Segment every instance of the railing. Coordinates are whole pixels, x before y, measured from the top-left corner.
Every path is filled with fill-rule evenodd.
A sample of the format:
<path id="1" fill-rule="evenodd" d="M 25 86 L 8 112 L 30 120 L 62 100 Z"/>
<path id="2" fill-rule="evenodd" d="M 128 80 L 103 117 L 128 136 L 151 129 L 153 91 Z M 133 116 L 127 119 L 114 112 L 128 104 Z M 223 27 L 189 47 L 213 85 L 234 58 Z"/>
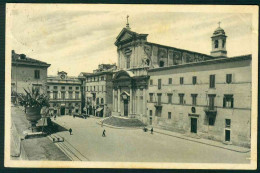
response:
<path id="1" fill-rule="evenodd" d="M 215 106 L 206 106 L 205 108 L 204 106 L 204 111 L 207 113 L 217 113 L 217 107 Z"/>

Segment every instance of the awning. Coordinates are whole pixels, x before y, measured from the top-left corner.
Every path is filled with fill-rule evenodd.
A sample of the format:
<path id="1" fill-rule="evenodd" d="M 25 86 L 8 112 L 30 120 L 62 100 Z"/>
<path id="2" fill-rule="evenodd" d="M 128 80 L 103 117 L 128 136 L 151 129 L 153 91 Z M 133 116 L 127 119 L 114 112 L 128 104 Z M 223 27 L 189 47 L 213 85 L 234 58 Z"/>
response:
<path id="1" fill-rule="evenodd" d="M 103 111 L 103 108 L 99 108 L 95 111 L 100 112 L 102 109 Z"/>

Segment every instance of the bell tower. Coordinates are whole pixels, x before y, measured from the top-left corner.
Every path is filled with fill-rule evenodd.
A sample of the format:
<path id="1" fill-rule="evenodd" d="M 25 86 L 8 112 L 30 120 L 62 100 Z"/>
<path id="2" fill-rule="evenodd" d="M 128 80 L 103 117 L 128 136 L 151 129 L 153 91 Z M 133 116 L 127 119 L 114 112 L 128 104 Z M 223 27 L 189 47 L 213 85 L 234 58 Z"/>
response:
<path id="1" fill-rule="evenodd" d="M 220 23 L 222 22 L 218 22 L 219 26 L 214 32 L 212 38 L 211 36 L 212 42 L 212 47 L 211 56 L 216 57 L 222 58 L 227 57 L 226 44 L 226 40 L 227 36 L 225 35 L 225 31 L 220 27 Z"/>

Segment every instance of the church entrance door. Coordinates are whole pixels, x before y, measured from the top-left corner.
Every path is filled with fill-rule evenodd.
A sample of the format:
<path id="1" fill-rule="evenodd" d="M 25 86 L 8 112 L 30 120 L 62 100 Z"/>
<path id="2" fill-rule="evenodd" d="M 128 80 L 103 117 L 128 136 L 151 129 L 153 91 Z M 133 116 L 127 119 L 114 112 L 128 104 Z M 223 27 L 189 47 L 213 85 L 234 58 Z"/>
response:
<path id="1" fill-rule="evenodd" d="M 128 100 L 124 100 L 124 116 L 128 116 Z"/>

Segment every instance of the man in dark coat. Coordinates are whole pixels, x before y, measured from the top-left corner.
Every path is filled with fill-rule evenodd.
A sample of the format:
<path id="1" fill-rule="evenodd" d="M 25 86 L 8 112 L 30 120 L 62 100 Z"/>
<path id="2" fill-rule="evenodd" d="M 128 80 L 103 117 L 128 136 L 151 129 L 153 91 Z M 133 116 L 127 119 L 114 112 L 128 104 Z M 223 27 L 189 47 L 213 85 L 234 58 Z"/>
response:
<path id="1" fill-rule="evenodd" d="M 107 131 L 103 130 L 102 137 L 106 137 L 105 131 L 106 132 Z"/>
<path id="2" fill-rule="evenodd" d="M 72 129 L 70 127 L 69 132 L 71 136 L 72 134 Z"/>

